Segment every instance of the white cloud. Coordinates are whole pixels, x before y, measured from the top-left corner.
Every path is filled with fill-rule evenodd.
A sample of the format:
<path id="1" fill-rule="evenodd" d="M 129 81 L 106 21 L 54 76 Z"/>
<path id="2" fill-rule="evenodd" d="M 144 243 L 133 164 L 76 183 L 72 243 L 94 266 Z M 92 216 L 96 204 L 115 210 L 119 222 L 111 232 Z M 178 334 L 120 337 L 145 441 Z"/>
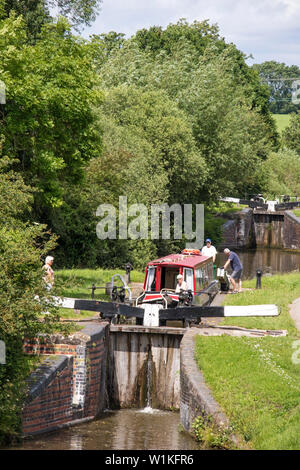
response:
<path id="1" fill-rule="evenodd" d="M 209 0 L 151 0 L 103 0 L 102 10 L 94 24 L 85 30 L 84 35 L 105 33 L 111 31 L 123 32 L 129 37 L 139 29 L 153 25 L 165 26 L 171 22 L 177 22 L 179 18 L 186 18 L 190 21 L 197 20 L 209 19 L 211 23 L 218 23 L 221 35 L 229 42 L 233 42 L 246 54 L 253 54 L 256 62 L 261 62 L 265 60 L 275 60 L 300 65 L 300 0 Z"/>

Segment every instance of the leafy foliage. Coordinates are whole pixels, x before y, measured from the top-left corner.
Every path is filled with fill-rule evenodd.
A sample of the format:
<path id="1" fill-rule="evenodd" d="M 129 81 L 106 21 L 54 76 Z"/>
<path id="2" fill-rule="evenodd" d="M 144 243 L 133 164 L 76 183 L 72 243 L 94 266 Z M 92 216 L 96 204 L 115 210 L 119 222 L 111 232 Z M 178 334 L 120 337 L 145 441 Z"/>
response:
<path id="1" fill-rule="evenodd" d="M 280 63 L 275 61 L 267 61 L 260 64 L 254 64 L 253 69 L 257 71 L 265 84 L 269 87 L 270 93 L 270 102 L 269 106 L 272 113 L 279 114 L 287 114 L 299 110 L 299 105 L 292 104 L 292 87 L 293 79 L 300 79 L 300 69 L 297 65 L 288 66 L 284 63 Z"/>
<path id="2" fill-rule="evenodd" d="M 295 113 L 291 114 L 290 120 L 288 125 L 283 132 L 282 142 L 283 146 L 285 146 L 292 150 L 294 150 L 300 157 L 300 112 L 299 110 L 297 114 Z"/>
<path id="3" fill-rule="evenodd" d="M 55 238 L 45 230 L 45 226 L 38 224 L 30 225 L 20 219 L 29 211 L 32 198 L 31 191 L 24 183 L 20 176 L 4 165 L 5 159 L 3 159 L 0 177 L 0 329 L 0 340 L 5 342 L 6 348 L 6 365 L 0 365 L 0 444 L 7 442 L 19 436 L 21 421 L 21 412 L 25 389 L 24 381 L 30 370 L 32 361 L 23 355 L 23 338 L 31 338 L 41 331 L 50 332 L 58 328 L 56 311 L 50 308 L 51 313 L 43 324 L 39 321 L 48 299 L 42 279 L 42 260 L 49 251 L 55 248 Z M 40 303 L 35 299 L 36 295 L 40 298 Z"/>
<path id="4" fill-rule="evenodd" d="M 84 41 L 75 38 L 69 34 L 69 25 L 62 19 L 55 25 L 45 26 L 36 45 L 26 45 L 26 35 L 21 17 L 16 18 L 12 17 L 0 23 L 0 77 L 6 85 L 7 102 L 0 116 L 0 123 L 5 139 L 3 145 L 5 154 L 13 160 L 15 170 L 21 172 L 24 178 L 36 191 L 35 203 L 38 211 L 43 213 L 43 206 L 59 206 L 62 202 L 62 182 L 66 180 L 76 182 L 82 178 L 84 166 L 91 157 L 97 155 L 101 150 L 101 132 L 96 128 L 92 105 L 100 102 L 101 94 L 98 89 L 99 82 L 94 72 Z"/>
<path id="5" fill-rule="evenodd" d="M 53 22 L 53 18 L 51 15 L 51 9 L 55 9 L 59 15 L 61 15 L 68 19 L 72 27 L 76 30 L 80 30 L 82 25 L 86 25 L 90 26 L 95 19 L 96 15 L 99 11 L 102 0 L 1 0 L 4 4 L 3 9 L 3 14 L 8 17 L 13 12 L 18 16 L 22 16 L 26 24 L 26 29 L 29 35 L 28 40 L 30 42 L 35 42 L 44 24 Z"/>
<path id="6" fill-rule="evenodd" d="M 143 89 L 155 90 L 160 89 L 165 91 L 171 100 L 176 102 L 179 108 L 184 112 L 191 127 L 199 155 L 205 159 L 208 175 L 203 189 L 198 195 L 198 200 L 207 201 L 220 195 L 237 194 L 246 186 L 246 192 L 255 192 L 262 181 L 260 177 L 262 171 L 261 164 L 277 135 L 272 120 L 265 110 L 265 105 L 253 107 L 254 100 L 259 101 L 260 92 L 257 77 L 255 86 L 243 77 L 237 77 L 235 70 L 240 68 L 237 64 L 236 50 L 234 46 L 228 46 L 220 53 L 214 42 L 206 47 L 202 55 L 182 37 L 171 54 L 162 49 L 154 58 L 149 50 L 141 52 L 134 40 L 129 41 L 110 58 L 100 69 L 105 85 L 109 88 L 121 85 L 129 87 L 133 84 Z M 230 170 L 230 178 L 225 174 Z"/>
<path id="7" fill-rule="evenodd" d="M 269 156 L 266 162 L 266 169 L 269 174 L 269 183 L 268 192 L 272 197 L 285 194 L 292 195 L 296 195 L 300 193 L 300 156 L 293 150 L 285 148 L 276 153 L 272 152 Z"/>

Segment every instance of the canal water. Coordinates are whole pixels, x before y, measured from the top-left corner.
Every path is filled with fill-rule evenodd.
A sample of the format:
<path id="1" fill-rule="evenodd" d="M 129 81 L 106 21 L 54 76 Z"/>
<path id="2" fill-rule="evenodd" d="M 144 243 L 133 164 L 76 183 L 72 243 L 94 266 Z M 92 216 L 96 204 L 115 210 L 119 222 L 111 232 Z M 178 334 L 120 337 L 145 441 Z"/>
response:
<path id="1" fill-rule="evenodd" d="M 33 440 L 25 440 L 21 446 L 10 448 L 12 450 L 51 450 L 199 450 L 201 446 L 185 432 L 179 430 L 179 413 L 177 412 L 154 410 L 148 408 L 144 410 L 136 410 L 132 409 L 113 411 L 106 411 L 100 419 L 84 424 L 73 426 L 63 430 L 38 437 Z"/>
<path id="2" fill-rule="evenodd" d="M 243 264 L 243 279 L 251 279 L 255 277 L 257 269 L 262 269 L 263 273 L 266 274 L 286 273 L 300 270 L 300 252 L 289 252 L 285 250 L 261 248 L 263 249 L 243 250 L 234 250 L 239 256 Z M 216 260 L 216 266 L 223 266 L 227 258 L 223 253 L 218 253 Z"/>

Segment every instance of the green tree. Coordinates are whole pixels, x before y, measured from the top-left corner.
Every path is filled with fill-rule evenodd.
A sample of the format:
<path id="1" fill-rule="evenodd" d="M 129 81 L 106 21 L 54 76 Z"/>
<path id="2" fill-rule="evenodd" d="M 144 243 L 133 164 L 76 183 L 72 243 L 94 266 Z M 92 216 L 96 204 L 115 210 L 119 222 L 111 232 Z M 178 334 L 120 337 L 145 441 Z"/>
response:
<path id="1" fill-rule="evenodd" d="M 293 150 L 284 148 L 277 152 L 272 152 L 266 161 L 265 168 L 269 176 L 268 193 L 271 197 L 277 197 L 282 194 L 295 195 L 300 194 L 300 154 L 298 154 Z"/>
<path id="2" fill-rule="evenodd" d="M 58 15 L 61 15 L 68 19 L 72 27 L 76 30 L 80 30 L 83 25 L 90 26 L 99 11 L 102 0 L 1 0 L 4 4 L 4 12 L 7 17 L 13 12 L 18 16 L 22 15 L 26 24 L 26 28 L 29 35 L 29 41 L 36 40 L 44 24 L 53 22 L 54 18 L 51 14 L 51 9 L 57 11 Z"/>
<path id="3" fill-rule="evenodd" d="M 203 54 L 204 50 L 212 41 L 217 44 L 219 49 L 223 50 L 226 46 L 224 39 L 219 36 L 219 28 L 217 24 L 210 25 L 207 19 L 201 22 L 195 21 L 190 25 L 185 19 L 181 19 L 175 24 L 170 24 L 164 29 L 160 26 L 153 26 L 148 29 L 144 28 L 136 32 L 135 39 L 139 47 L 143 50 L 151 51 L 154 55 L 163 49 L 169 54 L 173 53 L 179 41 L 183 39 L 187 40 L 200 54 Z"/>
<path id="4" fill-rule="evenodd" d="M 151 204 L 196 202 L 200 191 L 205 183 L 207 172 L 205 161 L 196 148 L 190 124 L 184 112 L 161 90 L 145 90 L 135 86 L 119 86 L 106 91 L 105 99 L 98 111 L 104 134 L 103 141 L 103 154 L 92 159 L 87 167 L 83 186 L 65 192 L 64 204 L 59 208 L 53 208 L 51 217 L 54 231 L 61 236 L 60 246 L 57 252 L 62 259 L 70 265 L 78 263 L 93 265 L 98 264 L 119 266 L 130 260 L 137 267 L 144 267 L 148 258 L 156 256 L 157 244 L 151 241 L 98 240 L 96 236 L 96 225 L 99 220 L 95 215 L 97 207 L 103 203 L 109 203 L 118 208 L 120 196 L 127 196 L 129 204 L 144 203 L 150 212 Z"/>
<path id="5" fill-rule="evenodd" d="M 270 91 L 270 112 L 277 114 L 287 114 L 299 110 L 299 106 L 292 103 L 292 87 L 293 79 L 300 78 L 300 69 L 297 65 L 288 66 L 284 63 L 280 63 L 275 61 L 267 61 L 260 64 L 254 64 L 253 69 L 257 71 L 263 83 L 267 84 Z"/>
<path id="6" fill-rule="evenodd" d="M 82 177 L 84 167 L 89 159 L 101 152 L 101 132 L 95 118 L 92 106 L 100 104 L 102 95 L 99 89 L 99 77 L 94 71 L 88 48 L 84 40 L 71 36 L 68 23 L 62 19 L 56 24 L 44 26 L 39 41 L 34 45 L 26 44 L 26 35 L 22 18 L 13 16 L 0 22 L 0 79 L 6 84 L 6 104 L 0 111 L 0 126 L 5 137 L 4 148 L 5 154 L 14 160 L 14 167 L 35 190 L 35 203 L 37 212 L 42 216 L 47 208 L 62 204 L 63 180 L 78 182 Z"/>
<path id="7" fill-rule="evenodd" d="M 55 238 L 48 233 L 42 224 L 26 224 L 26 218 L 32 204 L 32 192 L 19 175 L 10 168 L 8 159 L 4 155 L 0 145 L 1 166 L 0 171 L 0 340 L 5 342 L 6 348 L 6 364 L 0 366 L 0 445 L 9 443 L 20 436 L 21 426 L 21 411 L 26 390 L 25 383 L 26 377 L 30 371 L 32 361 L 23 354 L 23 343 L 25 338 L 32 338 L 39 332 L 52 332 L 59 328 L 55 311 L 50 308 L 51 314 L 47 316 L 47 321 L 41 322 L 41 314 L 45 309 L 45 303 L 48 298 L 42 278 L 42 262 L 47 253 L 55 248 Z M 39 296 L 40 302 L 36 300 L 35 296 Z"/>
<path id="8" fill-rule="evenodd" d="M 246 55 L 242 52 L 233 44 L 227 44 L 224 38 L 220 36 L 219 28 L 217 24 L 210 25 L 208 20 L 200 21 L 195 21 L 190 24 L 185 19 L 181 19 L 175 24 L 169 24 L 164 30 L 161 26 L 156 26 L 145 29 L 139 30 L 134 37 L 134 39 L 141 50 L 148 51 L 155 57 L 159 52 L 164 51 L 169 55 L 174 55 L 182 42 L 188 45 L 187 49 L 194 52 L 194 62 L 197 62 L 197 58 L 203 55 L 208 47 L 214 46 L 214 55 L 222 54 L 227 48 L 232 58 L 232 65 L 231 72 L 235 79 L 237 85 L 242 85 L 249 90 L 252 98 L 252 106 L 258 110 L 264 117 L 265 121 L 272 129 L 272 133 L 275 133 L 275 127 L 273 121 L 270 119 L 268 106 L 269 94 L 267 86 L 261 84 L 257 72 L 245 63 Z"/>
<path id="9" fill-rule="evenodd" d="M 300 157 L 300 111 L 297 112 L 299 113 L 294 113 L 291 115 L 289 125 L 285 129 L 283 132 L 282 139 L 282 145 L 287 147 L 288 148 L 294 150 Z"/>
<path id="10" fill-rule="evenodd" d="M 51 18 L 48 6 L 46 0 L 4 0 L 4 8 L 5 16 L 8 18 L 13 11 L 18 16 L 22 15 L 26 24 L 26 28 L 32 39 L 32 38 L 36 38 L 41 29 L 42 25 L 46 23 L 51 21 Z"/>
<path id="11" fill-rule="evenodd" d="M 202 189 L 198 191 L 198 202 L 215 200 L 222 195 L 244 195 L 245 191 L 251 193 L 262 189 L 264 178 L 262 174 L 262 163 L 277 137 L 273 125 L 269 124 L 270 116 L 261 111 L 259 106 L 253 107 L 256 92 L 251 84 L 244 80 L 238 80 L 233 70 L 238 68 L 235 55 L 235 46 L 227 47 L 220 54 L 214 44 L 208 46 L 200 57 L 194 47 L 184 39 L 178 42 L 176 50 L 171 55 L 162 49 L 154 58 L 149 51 L 141 52 L 134 40 L 129 41 L 100 68 L 104 85 L 109 88 L 122 84 L 129 86 L 134 85 L 147 90 L 164 90 L 171 101 L 175 101 L 180 109 L 185 113 L 187 121 L 191 127 L 199 155 L 205 158 L 208 176 Z M 197 175 L 196 168 L 193 173 Z"/>

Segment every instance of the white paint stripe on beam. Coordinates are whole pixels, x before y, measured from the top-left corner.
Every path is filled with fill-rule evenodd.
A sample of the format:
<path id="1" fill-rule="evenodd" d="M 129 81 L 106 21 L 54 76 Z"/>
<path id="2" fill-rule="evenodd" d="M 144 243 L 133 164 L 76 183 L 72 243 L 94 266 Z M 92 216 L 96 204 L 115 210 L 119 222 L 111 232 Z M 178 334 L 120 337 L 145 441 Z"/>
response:
<path id="1" fill-rule="evenodd" d="M 220 198 L 221 201 L 228 202 L 239 203 L 240 199 L 236 198 L 228 197 L 223 197 L 225 198 Z"/>
<path id="2" fill-rule="evenodd" d="M 56 306 L 58 307 L 65 308 L 74 309 L 76 299 L 72 298 L 64 298 L 62 299 L 58 297 L 55 297 L 54 300 Z"/>
<path id="3" fill-rule="evenodd" d="M 277 306 L 272 304 L 267 304 L 263 305 L 259 305 L 241 306 L 224 306 L 224 317 L 233 317 L 256 316 L 278 316 L 279 314 Z"/>

